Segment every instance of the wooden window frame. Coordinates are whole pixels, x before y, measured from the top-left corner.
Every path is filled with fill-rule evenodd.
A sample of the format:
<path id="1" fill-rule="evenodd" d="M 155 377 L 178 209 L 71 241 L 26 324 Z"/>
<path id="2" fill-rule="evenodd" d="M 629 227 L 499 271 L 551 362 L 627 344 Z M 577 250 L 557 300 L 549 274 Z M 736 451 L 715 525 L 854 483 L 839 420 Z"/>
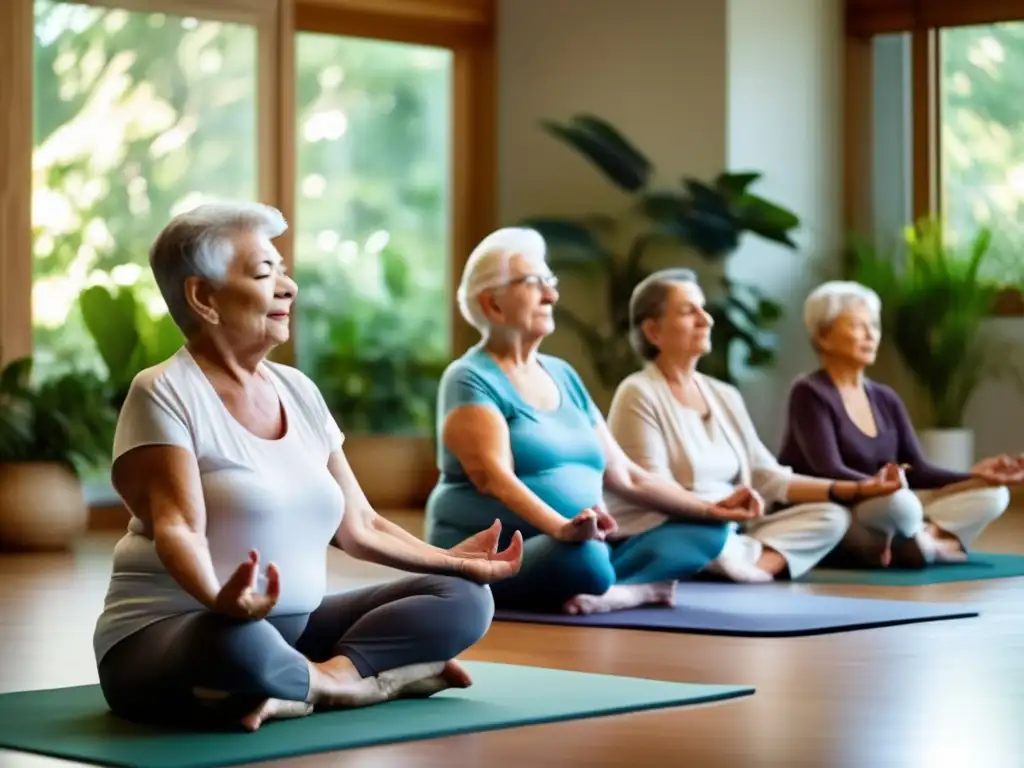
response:
<path id="1" fill-rule="evenodd" d="M 910 34 L 911 65 L 911 214 L 916 219 L 942 210 L 940 113 L 941 31 L 951 27 L 1024 20 L 1024 3 L 999 0 L 980 1 L 971 7 L 944 5 L 942 1 L 917 3 L 914 8 L 922 9 L 915 15 L 903 0 L 895 0 L 887 5 L 883 0 L 873 0 L 878 9 L 875 14 L 858 16 L 850 8 L 847 13 L 844 59 L 844 107 L 846 115 L 844 142 L 844 218 L 847 229 L 870 233 L 874 227 L 871 218 L 873 103 L 874 79 L 872 41 L 879 34 L 904 32 Z M 1002 292 L 992 313 L 997 316 L 1024 317 L 1024 293 L 1009 286 Z"/>
<path id="2" fill-rule="evenodd" d="M 260 200 L 278 207 L 291 222 L 296 209 L 295 35 L 299 30 L 445 47 L 453 52 L 452 132 L 449 273 L 451 281 L 451 349 L 454 357 L 475 343 L 476 337 L 458 313 L 454 295 L 465 261 L 475 244 L 496 226 L 497 151 L 496 146 L 497 75 L 495 56 L 495 0 L 68 0 L 110 8 L 156 12 L 254 24 L 258 29 L 258 193 Z M 33 353 L 33 332 L 31 299 L 33 271 L 31 222 L 33 127 L 31 120 L 0 120 L 0 226 L 0 362 Z M 32 115 L 33 109 L 34 0 L 0 0 L 0 72 L 0 111 L 6 115 Z M 121 505 L 94 507 L 91 527 L 123 526 L 125 513 Z M 294 235 L 290 228 L 276 243 L 288 265 L 294 264 Z M 419 451 L 414 461 L 429 464 L 409 469 L 430 474 L 434 451 Z M 294 348 L 286 344 L 274 357 L 294 364 Z M 401 438 L 385 438 L 389 454 L 402 449 Z M 422 502 L 410 497 L 406 505 Z"/>
<path id="3" fill-rule="evenodd" d="M 281 75 L 286 71 L 281 62 L 290 11 L 291 0 L 68 0 L 77 4 L 145 13 L 165 13 L 200 19 L 252 25 L 257 32 L 257 157 L 257 195 L 262 201 L 278 206 L 285 205 L 289 192 L 282 184 L 280 154 L 282 122 Z M 31 297 L 33 284 L 31 220 L 33 135 L 32 120 L 4 120 L 0 126 L 0 167 L 5 167 L 0 196 L 0 361 L 32 354 L 33 334 Z M 0 90 L 0 109 L 4 115 L 32 115 L 34 94 L 33 63 L 34 29 L 34 0 L 5 0 L 0 5 L 0 69 L 8 73 Z"/>
<path id="4" fill-rule="evenodd" d="M 461 318 L 454 297 L 464 264 L 473 247 L 494 228 L 496 220 L 496 121 L 495 2 L 491 0 L 299 0 L 294 7 L 294 31 L 360 37 L 447 48 L 453 53 L 451 188 L 451 201 L 449 209 L 451 348 L 456 357 L 475 343 L 473 332 Z M 287 189 L 295 189 L 294 153 L 284 153 L 288 159 L 281 175 Z M 289 113 L 288 144 L 294 145 L 294 105 L 290 103 L 283 112 Z M 289 242 L 282 251 L 286 260 L 294 259 Z M 289 92 L 289 102 L 295 97 Z"/>
<path id="5" fill-rule="evenodd" d="M 290 222 L 295 211 L 294 36 L 299 30 L 447 47 L 454 53 L 449 271 L 453 294 L 469 251 L 496 225 L 496 119 L 495 0 L 70 0 L 78 3 L 143 12 L 158 12 L 253 24 L 259 32 L 258 105 L 258 198 L 279 208 Z M 31 208 L 33 135 L 31 121 L 0 120 L 0 204 L 0 361 L 32 353 L 32 261 Z M 6 115 L 33 114 L 34 0 L 5 0 L 0 3 L 0 66 L 7 76 L 0 79 L 0 111 Z M 451 347 L 455 356 L 475 343 L 471 330 L 463 323 L 452 300 Z M 288 265 L 294 264 L 292 230 L 280 239 L 279 248 Z M 276 357 L 293 363 L 294 349 L 287 344 Z"/>

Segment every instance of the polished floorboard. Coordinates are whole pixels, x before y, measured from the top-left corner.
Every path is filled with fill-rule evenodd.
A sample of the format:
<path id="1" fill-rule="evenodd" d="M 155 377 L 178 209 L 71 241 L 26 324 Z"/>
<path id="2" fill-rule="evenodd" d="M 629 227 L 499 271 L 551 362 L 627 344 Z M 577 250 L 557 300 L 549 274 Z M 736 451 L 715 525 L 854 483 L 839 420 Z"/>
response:
<path id="1" fill-rule="evenodd" d="M 755 696 L 720 704 L 539 726 L 310 756 L 261 765 L 370 767 L 579 765 L 584 766 L 801 766 L 857 768 L 960 766 L 995 768 L 1024 766 L 1024 578 L 904 588 L 881 588 L 840 585 L 792 586 L 813 593 L 975 604 L 982 610 L 981 618 L 877 629 L 805 638 L 737 638 L 499 623 L 464 658 L 690 682 L 750 684 L 757 687 Z M 102 604 L 116 531 L 90 534 L 71 554 L 0 555 L 0 691 L 96 683 L 91 646 L 92 625 Z M 1024 510 L 1014 508 L 986 533 L 980 544 L 991 551 L 1024 553 Z M 331 587 L 335 589 L 388 578 L 392 572 L 331 552 Z M 0 751 L 0 768 L 37 768 L 70 764 L 59 760 Z M 395 512 L 392 518 L 419 534 L 419 515 Z"/>

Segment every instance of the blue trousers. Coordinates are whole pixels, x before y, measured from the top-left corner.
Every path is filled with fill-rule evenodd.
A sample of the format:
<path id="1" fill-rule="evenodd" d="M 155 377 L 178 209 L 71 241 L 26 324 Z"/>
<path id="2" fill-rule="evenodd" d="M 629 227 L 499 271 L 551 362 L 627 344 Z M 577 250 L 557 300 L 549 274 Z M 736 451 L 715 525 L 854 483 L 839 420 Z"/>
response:
<path id="1" fill-rule="evenodd" d="M 670 521 L 643 533 L 610 543 L 591 540 L 577 543 L 561 542 L 547 535 L 535 535 L 525 541 L 522 567 L 516 576 L 490 585 L 496 607 L 513 610 L 558 611 L 567 600 L 579 594 L 602 594 L 615 584 L 638 584 L 688 579 L 703 569 L 721 553 L 729 533 L 728 523 L 710 524 Z M 478 531 L 462 531 L 446 524 L 432 526 L 430 544 L 449 549 Z M 506 547 L 514 531 L 506 528 L 502 533 L 500 548 Z"/>

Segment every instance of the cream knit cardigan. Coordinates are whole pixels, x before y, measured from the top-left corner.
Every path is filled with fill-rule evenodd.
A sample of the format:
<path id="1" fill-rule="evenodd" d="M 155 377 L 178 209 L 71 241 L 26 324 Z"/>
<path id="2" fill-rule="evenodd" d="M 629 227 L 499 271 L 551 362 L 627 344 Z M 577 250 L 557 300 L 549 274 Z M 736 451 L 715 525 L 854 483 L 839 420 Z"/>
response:
<path id="1" fill-rule="evenodd" d="M 691 430 L 695 420 L 680 418 L 678 409 L 682 407 L 675 398 L 660 370 L 652 363 L 622 381 L 615 393 L 608 416 L 608 428 L 627 456 L 640 466 L 666 479 L 672 479 L 691 491 L 694 487 L 693 466 L 688 449 L 696 444 Z M 752 487 L 763 497 L 767 505 L 787 501 L 787 491 L 793 475 L 792 469 L 781 465 L 760 439 L 738 389 L 728 383 L 697 373 L 695 381 L 710 408 L 710 413 L 737 454 L 740 467 L 738 484 Z M 665 513 L 638 506 L 610 493 L 605 497 L 609 512 L 617 519 L 621 535 L 634 535 L 657 526 L 669 518 Z"/>

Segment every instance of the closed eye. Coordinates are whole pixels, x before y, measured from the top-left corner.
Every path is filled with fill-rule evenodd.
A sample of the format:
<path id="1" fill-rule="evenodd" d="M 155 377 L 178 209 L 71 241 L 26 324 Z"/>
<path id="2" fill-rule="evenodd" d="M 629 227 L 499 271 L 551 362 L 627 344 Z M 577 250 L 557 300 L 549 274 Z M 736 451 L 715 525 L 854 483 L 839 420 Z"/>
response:
<path id="1" fill-rule="evenodd" d="M 277 272 L 285 276 L 287 272 L 283 261 L 274 262 L 270 260 L 266 260 L 260 263 L 260 268 L 267 267 L 270 271 L 256 275 L 254 279 L 265 279 L 273 276 L 273 272 L 276 268 Z"/>

